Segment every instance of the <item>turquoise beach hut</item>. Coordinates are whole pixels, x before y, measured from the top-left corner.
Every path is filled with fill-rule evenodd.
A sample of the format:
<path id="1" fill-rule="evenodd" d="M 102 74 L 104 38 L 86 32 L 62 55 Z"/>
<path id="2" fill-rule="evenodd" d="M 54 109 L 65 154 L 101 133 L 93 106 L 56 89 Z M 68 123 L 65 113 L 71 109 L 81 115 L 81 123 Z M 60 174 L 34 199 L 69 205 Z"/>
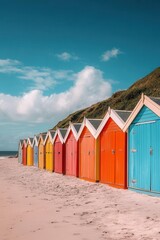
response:
<path id="1" fill-rule="evenodd" d="M 140 101 L 138 103 L 129 117 L 124 127 L 124 131 L 128 131 L 128 188 L 135 191 L 138 191 L 154 195 L 155 194 L 160 194 L 160 142 L 159 144 L 160 136 L 160 98 L 148 97 L 142 94 Z"/>

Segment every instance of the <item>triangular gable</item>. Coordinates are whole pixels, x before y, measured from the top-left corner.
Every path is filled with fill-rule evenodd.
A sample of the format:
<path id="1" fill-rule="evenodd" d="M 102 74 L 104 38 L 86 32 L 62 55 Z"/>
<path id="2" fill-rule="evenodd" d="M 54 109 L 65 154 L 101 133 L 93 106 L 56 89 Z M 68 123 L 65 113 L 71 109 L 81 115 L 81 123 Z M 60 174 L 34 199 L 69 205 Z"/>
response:
<path id="1" fill-rule="evenodd" d="M 59 128 L 59 131 L 63 139 L 64 139 L 65 136 L 67 131 L 67 128 Z"/>
<path id="2" fill-rule="evenodd" d="M 35 135 L 33 141 L 33 146 L 38 146 L 39 136 L 40 135 L 36 136 L 38 135 Z"/>
<path id="3" fill-rule="evenodd" d="M 27 141 L 27 145 L 31 145 L 29 146 L 33 147 L 34 138 L 28 138 Z"/>
<path id="4" fill-rule="evenodd" d="M 64 128 L 57 128 L 55 135 L 53 139 L 53 144 L 55 141 L 58 134 L 58 136 L 62 144 L 64 143 L 64 138 L 67 131 L 67 128 L 62 129 Z"/>
<path id="5" fill-rule="evenodd" d="M 25 147 L 27 147 L 27 139 L 24 139 L 23 141 L 22 148 L 24 144 Z"/>
<path id="6" fill-rule="evenodd" d="M 152 110 L 147 107 L 148 106 L 143 105 L 143 106 L 137 115 L 134 119 L 131 124 L 137 124 L 144 123 L 152 121 L 159 120 L 159 116 L 152 111 Z"/>
<path id="7" fill-rule="evenodd" d="M 120 129 L 123 129 L 125 123 L 126 117 L 130 115 L 131 113 L 131 111 L 119 110 L 114 110 L 109 107 L 106 114 L 103 119 L 97 130 L 96 134 L 96 138 L 97 138 L 110 118 L 117 124 Z"/>
<path id="8" fill-rule="evenodd" d="M 23 142 L 22 138 L 19 142 L 19 147 L 22 148 Z"/>
<path id="9" fill-rule="evenodd" d="M 80 129 L 81 125 L 81 123 L 75 123 L 69 122 L 69 126 L 66 133 L 64 140 L 64 142 L 66 142 L 71 131 L 72 131 L 73 134 L 77 142 L 78 140 L 78 133 Z"/>
<path id="10" fill-rule="evenodd" d="M 49 130 L 47 133 L 44 141 L 44 146 L 46 143 L 48 138 L 49 138 L 51 143 L 53 144 L 53 140 L 56 133 L 57 132 L 53 130 Z"/>
<path id="11" fill-rule="evenodd" d="M 128 128 L 133 121 L 139 113 L 143 106 L 145 106 L 151 110 L 153 112 L 160 117 L 160 107 L 159 102 L 160 104 L 159 98 L 155 98 L 149 97 L 143 94 L 142 94 L 141 98 L 134 109 L 126 122 L 124 126 L 123 131 L 127 131 Z"/>
<path id="12" fill-rule="evenodd" d="M 84 127 L 88 127 L 86 128 L 91 132 L 92 136 L 96 139 L 96 133 L 97 129 L 96 128 L 100 125 L 97 125 L 101 123 L 102 119 L 88 119 L 84 117 L 84 119 L 82 123 L 81 127 L 78 134 L 78 140 L 81 135 L 83 131 Z M 93 123 L 95 122 L 96 124 Z"/>
<path id="13" fill-rule="evenodd" d="M 79 130 L 80 130 L 81 126 L 82 123 L 72 123 L 73 130 L 74 128 L 77 134 L 78 134 Z"/>
<path id="14" fill-rule="evenodd" d="M 38 146 L 40 142 L 41 140 L 44 146 L 44 144 L 45 138 L 47 133 L 46 132 L 44 133 L 40 133 L 38 141 Z"/>

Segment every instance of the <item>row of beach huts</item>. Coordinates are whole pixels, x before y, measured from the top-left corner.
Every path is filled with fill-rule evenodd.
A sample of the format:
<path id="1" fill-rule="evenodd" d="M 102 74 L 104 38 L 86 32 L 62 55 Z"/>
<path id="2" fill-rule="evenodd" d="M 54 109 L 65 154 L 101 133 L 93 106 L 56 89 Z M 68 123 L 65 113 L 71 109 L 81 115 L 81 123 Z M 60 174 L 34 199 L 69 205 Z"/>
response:
<path id="1" fill-rule="evenodd" d="M 103 119 L 90 119 L 84 118 L 83 123 L 69 123 L 69 128 L 60 128 L 36 135 L 32 138 L 20 140 L 19 147 L 18 161 L 24 165 L 35 166 L 53 172 L 78 177 L 85 180 L 104 183 L 117 188 L 129 189 L 140 192 L 156 195 L 160 195 L 160 98 L 150 97 L 142 94 L 141 98 L 137 104 L 133 111 L 126 111 L 109 109 Z"/>

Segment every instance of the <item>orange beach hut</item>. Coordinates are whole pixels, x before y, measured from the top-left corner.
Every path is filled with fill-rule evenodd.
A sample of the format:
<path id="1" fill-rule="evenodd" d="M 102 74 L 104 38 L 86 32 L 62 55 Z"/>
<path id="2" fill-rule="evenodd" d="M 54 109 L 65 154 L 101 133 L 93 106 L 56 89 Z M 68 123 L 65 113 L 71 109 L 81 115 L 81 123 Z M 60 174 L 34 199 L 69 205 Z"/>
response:
<path id="1" fill-rule="evenodd" d="M 113 186 L 119 188 L 124 188 L 124 190 L 127 186 L 127 137 L 126 133 L 122 130 L 126 121 L 131 113 L 130 111 L 114 110 L 109 108 L 105 116 L 98 129 L 97 130 L 96 136 L 99 136 L 100 142 L 100 182 L 110 184 L 108 185 Z"/>
<path id="2" fill-rule="evenodd" d="M 64 174 L 65 172 L 65 156 L 64 139 L 65 135 L 67 131 L 67 129 L 58 128 L 56 131 L 56 133 L 54 139 L 54 164 L 55 162 L 54 170 L 57 174 L 58 173 Z"/>
<path id="3" fill-rule="evenodd" d="M 34 138 L 28 138 L 27 143 L 27 164 L 28 166 L 32 166 L 33 164 L 33 142 Z"/>
<path id="4" fill-rule="evenodd" d="M 96 138 L 96 132 L 102 120 L 100 119 L 88 119 L 84 118 L 84 120 L 82 124 L 78 135 L 79 141 L 79 178 L 87 180 L 92 181 L 94 182 L 99 181 L 99 137 Z"/>
<path id="5" fill-rule="evenodd" d="M 45 149 L 44 144 L 45 138 L 47 133 L 46 132 L 44 133 L 40 133 L 38 143 L 38 166 L 40 169 L 44 169 L 45 167 Z"/>
<path id="6" fill-rule="evenodd" d="M 45 162 L 46 162 L 45 166 L 46 170 L 53 172 L 54 170 L 54 155 L 53 140 L 56 132 L 53 130 L 49 130 L 47 134 L 44 142 L 45 148 Z"/>
<path id="7" fill-rule="evenodd" d="M 67 132 L 64 139 L 65 145 L 65 174 L 68 175 L 78 177 L 79 175 L 79 148 L 78 133 L 80 129 L 81 125 L 81 123 L 72 123 L 70 122 Z"/>

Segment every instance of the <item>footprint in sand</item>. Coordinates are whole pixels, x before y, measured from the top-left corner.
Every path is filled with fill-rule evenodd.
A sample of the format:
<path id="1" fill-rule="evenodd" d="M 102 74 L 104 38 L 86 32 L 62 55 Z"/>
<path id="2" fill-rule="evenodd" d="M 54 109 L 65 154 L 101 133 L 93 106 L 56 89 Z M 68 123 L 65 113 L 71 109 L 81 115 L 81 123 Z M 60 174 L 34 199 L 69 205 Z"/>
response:
<path id="1" fill-rule="evenodd" d="M 90 213 L 88 212 L 83 212 L 79 215 L 81 216 L 88 215 Z"/>
<path id="2" fill-rule="evenodd" d="M 79 236 L 81 234 L 79 233 L 73 233 L 74 236 Z"/>
<path id="3" fill-rule="evenodd" d="M 49 223 L 54 224 L 59 223 L 56 221 L 52 221 Z"/>
<path id="4" fill-rule="evenodd" d="M 32 232 L 36 232 L 41 230 L 41 228 L 39 228 L 37 229 L 32 231 Z"/>
<path id="5" fill-rule="evenodd" d="M 69 223 L 69 221 L 65 220 L 63 220 L 63 223 Z"/>
<path id="6" fill-rule="evenodd" d="M 93 202 L 90 201 L 86 201 L 88 202 L 85 202 L 85 204 L 89 204 Z"/>

